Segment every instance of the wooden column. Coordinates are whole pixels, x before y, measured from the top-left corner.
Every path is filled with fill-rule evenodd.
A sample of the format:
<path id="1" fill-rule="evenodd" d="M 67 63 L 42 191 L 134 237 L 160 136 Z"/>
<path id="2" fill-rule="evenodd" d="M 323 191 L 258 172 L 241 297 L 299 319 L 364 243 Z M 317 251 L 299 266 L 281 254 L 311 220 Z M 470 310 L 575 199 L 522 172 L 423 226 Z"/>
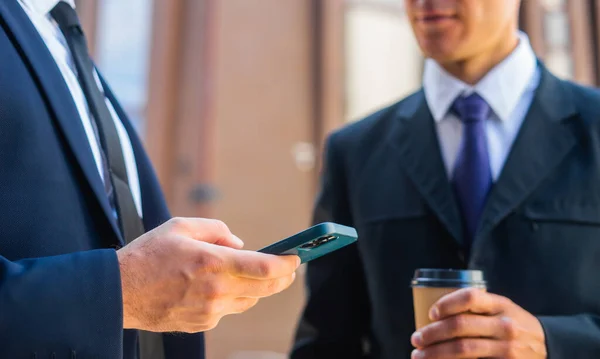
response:
<path id="1" fill-rule="evenodd" d="M 592 18 L 593 38 L 593 43 L 591 44 L 594 48 L 595 57 L 596 77 L 596 85 L 600 85 L 600 0 L 590 0 L 590 6 L 589 8 L 594 15 Z"/>
<path id="2" fill-rule="evenodd" d="M 89 51 L 91 56 L 94 57 L 95 53 L 96 36 L 97 32 L 98 14 L 98 0 L 76 0 L 75 2 L 77 11 L 81 22 L 85 32 L 88 44 Z"/>
<path id="3" fill-rule="evenodd" d="M 544 30 L 544 10 L 539 0 L 524 0 L 521 4 L 520 28 L 528 34 L 532 46 L 537 55 L 542 59 L 546 53 Z"/>
<path id="4" fill-rule="evenodd" d="M 345 124 L 345 111 L 344 107 L 345 99 L 344 61 L 344 18 L 346 5 L 344 0 L 313 0 L 313 15 L 312 20 L 316 23 L 313 27 L 312 42 L 314 48 L 313 53 L 314 86 L 315 104 L 315 127 L 314 142 L 317 159 L 316 169 L 320 167 L 322 150 L 327 135 L 333 130 Z M 315 171 L 315 175 L 319 175 L 319 171 Z"/>
<path id="5" fill-rule="evenodd" d="M 171 188 L 174 207 L 180 214 L 202 217 L 210 217 L 212 201 L 216 195 L 214 165 L 215 157 L 215 124 L 214 103 L 216 68 L 213 59 L 217 55 L 215 45 L 216 34 L 217 2 L 223 0 L 186 0 L 182 20 L 183 26 L 181 36 L 181 56 L 177 102 L 179 107 L 176 116 L 178 122 L 174 132 L 175 139 L 174 146 L 174 174 Z"/>
<path id="6" fill-rule="evenodd" d="M 594 36 L 595 30 L 593 24 L 592 15 L 589 10 L 589 3 L 583 0 L 573 1 L 567 1 L 568 16 L 571 32 L 571 51 L 573 60 L 574 72 L 574 80 L 585 85 L 595 85 L 597 77 L 597 63 L 595 59 L 594 48 L 594 43 L 598 37 Z"/>
<path id="7" fill-rule="evenodd" d="M 183 6 L 183 0 L 174 0 L 172 1 L 154 1 L 152 35 L 152 42 L 150 54 L 150 72 L 148 80 L 148 101 L 146 117 L 146 127 L 145 144 L 154 166 L 169 204 L 173 202 L 172 184 L 173 178 L 174 144 L 175 146 L 174 130 L 177 123 L 177 100 L 179 93 L 179 56 L 181 45 L 181 21 Z"/>
<path id="8" fill-rule="evenodd" d="M 159 177 L 168 202 L 174 215 L 189 216 L 208 216 L 208 203 L 211 195 L 212 163 L 214 158 L 213 129 L 214 117 L 211 112 L 213 77 L 211 54 L 215 53 L 208 48 L 212 46 L 211 37 L 216 36 L 213 27 L 214 12 L 214 0 L 172 0 L 168 1 L 154 1 L 153 37 L 149 81 L 149 98 L 147 112 L 147 129 L 145 142 Z"/>

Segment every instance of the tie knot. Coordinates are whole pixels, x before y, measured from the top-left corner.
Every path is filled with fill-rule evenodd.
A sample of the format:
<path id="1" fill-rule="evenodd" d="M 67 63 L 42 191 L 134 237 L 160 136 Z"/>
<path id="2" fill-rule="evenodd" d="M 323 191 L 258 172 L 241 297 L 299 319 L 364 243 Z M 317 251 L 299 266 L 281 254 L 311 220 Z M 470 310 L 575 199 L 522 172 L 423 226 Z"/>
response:
<path id="1" fill-rule="evenodd" d="M 489 116 L 490 108 L 486 101 L 482 97 L 475 93 L 474 93 L 467 97 L 460 97 L 456 99 L 452 107 L 452 109 L 459 117 L 463 122 L 475 122 L 484 121 Z"/>
<path id="2" fill-rule="evenodd" d="M 74 8 L 69 4 L 63 1 L 59 1 L 57 5 L 49 12 L 61 29 L 76 28 L 81 28 L 79 19 L 77 14 Z"/>

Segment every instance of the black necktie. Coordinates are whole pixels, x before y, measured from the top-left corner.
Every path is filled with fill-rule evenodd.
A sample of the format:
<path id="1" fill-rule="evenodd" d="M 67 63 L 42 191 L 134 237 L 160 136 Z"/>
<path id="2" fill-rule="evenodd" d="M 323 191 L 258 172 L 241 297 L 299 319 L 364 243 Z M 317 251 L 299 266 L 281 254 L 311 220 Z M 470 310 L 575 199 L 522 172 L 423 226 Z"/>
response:
<path id="1" fill-rule="evenodd" d="M 105 189 L 112 203 L 116 208 L 123 237 L 128 244 L 145 232 L 142 221 L 138 214 L 128 180 L 125 162 L 117 129 L 105 101 L 105 97 L 98 87 L 94 74 L 94 66 L 88 52 L 86 40 L 76 12 L 69 4 L 61 1 L 51 10 L 51 14 L 60 28 L 69 46 L 78 75 L 78 79 L 89 107 L 92 117 L 91 121 L 100 141 L 104 170 Z M 140 331 L 140 358 L 145 359 L 164 359 L 164 352 L 161 334 Z"/>
<path id="2" fill-rule="evenodd" d="M 138 214 L 129 184 L 124 157 L 117 129 L 105 101 L 105 97 L 98 87 L 94 74 L 94 67 L 88 53 L 87 44 L 75 10 L 68 4 L 62 1 L 50 12 L 61 29 L 69 46 L 78 75 L 78 78 L 92 116 L 92 126 L 96 129 L 100 143 L 104 166 L 108 168 L 109 178 L 104 177 L 108 198 L 113 201 L 117 211 L 120 227 L 127 244 L 144 233 L 142 221 Z M 114 192 L 114 199 L 110 197 Z"/>

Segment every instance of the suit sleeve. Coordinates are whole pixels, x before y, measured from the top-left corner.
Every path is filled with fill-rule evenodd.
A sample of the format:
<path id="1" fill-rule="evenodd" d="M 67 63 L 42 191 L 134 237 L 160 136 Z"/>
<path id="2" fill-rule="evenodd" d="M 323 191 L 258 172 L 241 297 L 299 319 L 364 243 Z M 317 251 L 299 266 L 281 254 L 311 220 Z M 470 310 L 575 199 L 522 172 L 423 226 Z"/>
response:
<path id="1" fill-rule="evenodd" d="M 0 344 L 0 358 L 23 358 L 27 357 L 50 358 L 73 358 L 78 357 L 117 358 L 122 355 L 122 308 L 120 272 L 116 252 L 108 249 L 12 262 L 0 256 Z"/>
<path id="2" fill-rule="evenodd" d="M 548 354 L 548 359 L 577 358 L 600 358 L 600 316 L 583 314 L 574 316 L 542 316 L 538 317 L 544 329 Z"/>
<path id="3" fill-rule="evenodd" d="M 363 271 L 357 245 L 354 244 L 345 248 L 313 261 L 307 264 L 306 281 L 308 293 L 308 299 L 297 330 L 295 341 L 291 356 L 292 359 L 324 359 L 339 358 L 350 359 L 369 358 L 364 349 L 370 326 L 369 307 Z M 317 223 L 329 221 L 352 226 L 352 222 L 344 177 L 343 165 L 337 156 L 334 141 L 335 136 L 330 136 L 326 145 L 324 166 L 321 179 L 321 186 L 314 211 L 313 222 Z"/>

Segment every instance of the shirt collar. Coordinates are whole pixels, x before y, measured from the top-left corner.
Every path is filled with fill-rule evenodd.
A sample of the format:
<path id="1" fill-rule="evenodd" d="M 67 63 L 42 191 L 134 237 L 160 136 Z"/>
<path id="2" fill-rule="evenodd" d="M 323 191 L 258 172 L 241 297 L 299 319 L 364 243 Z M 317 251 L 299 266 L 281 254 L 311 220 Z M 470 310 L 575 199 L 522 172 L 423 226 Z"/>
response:
<path id="1" fill-rule="evenodd" d="M 527 36 L 523 32 L 519 32 L 519 43 L 516 49 L 504 60 L 490 71 L 475 86 L 471 86 L 452 76 L 432 59 L 426 59 L 423 80 L 424 91 L 428 106 L 436 122 L 440 121 L 445 117 L 456 98 L 475 92 L 485 99 L 500 120 L 505 121 L 510 118 L 520 99 L 527 89 L 537 68 L 537 59 Z"/>
<path id="2" fill-rule="evenodd" d="M 23 6 L 24 6 L 29 10 L 39 15 L 46 16 L 61 0 L 19 0 Z M 63 1 L 75 8 L 75 4 L 74 0 L 62 0 Z"/>

